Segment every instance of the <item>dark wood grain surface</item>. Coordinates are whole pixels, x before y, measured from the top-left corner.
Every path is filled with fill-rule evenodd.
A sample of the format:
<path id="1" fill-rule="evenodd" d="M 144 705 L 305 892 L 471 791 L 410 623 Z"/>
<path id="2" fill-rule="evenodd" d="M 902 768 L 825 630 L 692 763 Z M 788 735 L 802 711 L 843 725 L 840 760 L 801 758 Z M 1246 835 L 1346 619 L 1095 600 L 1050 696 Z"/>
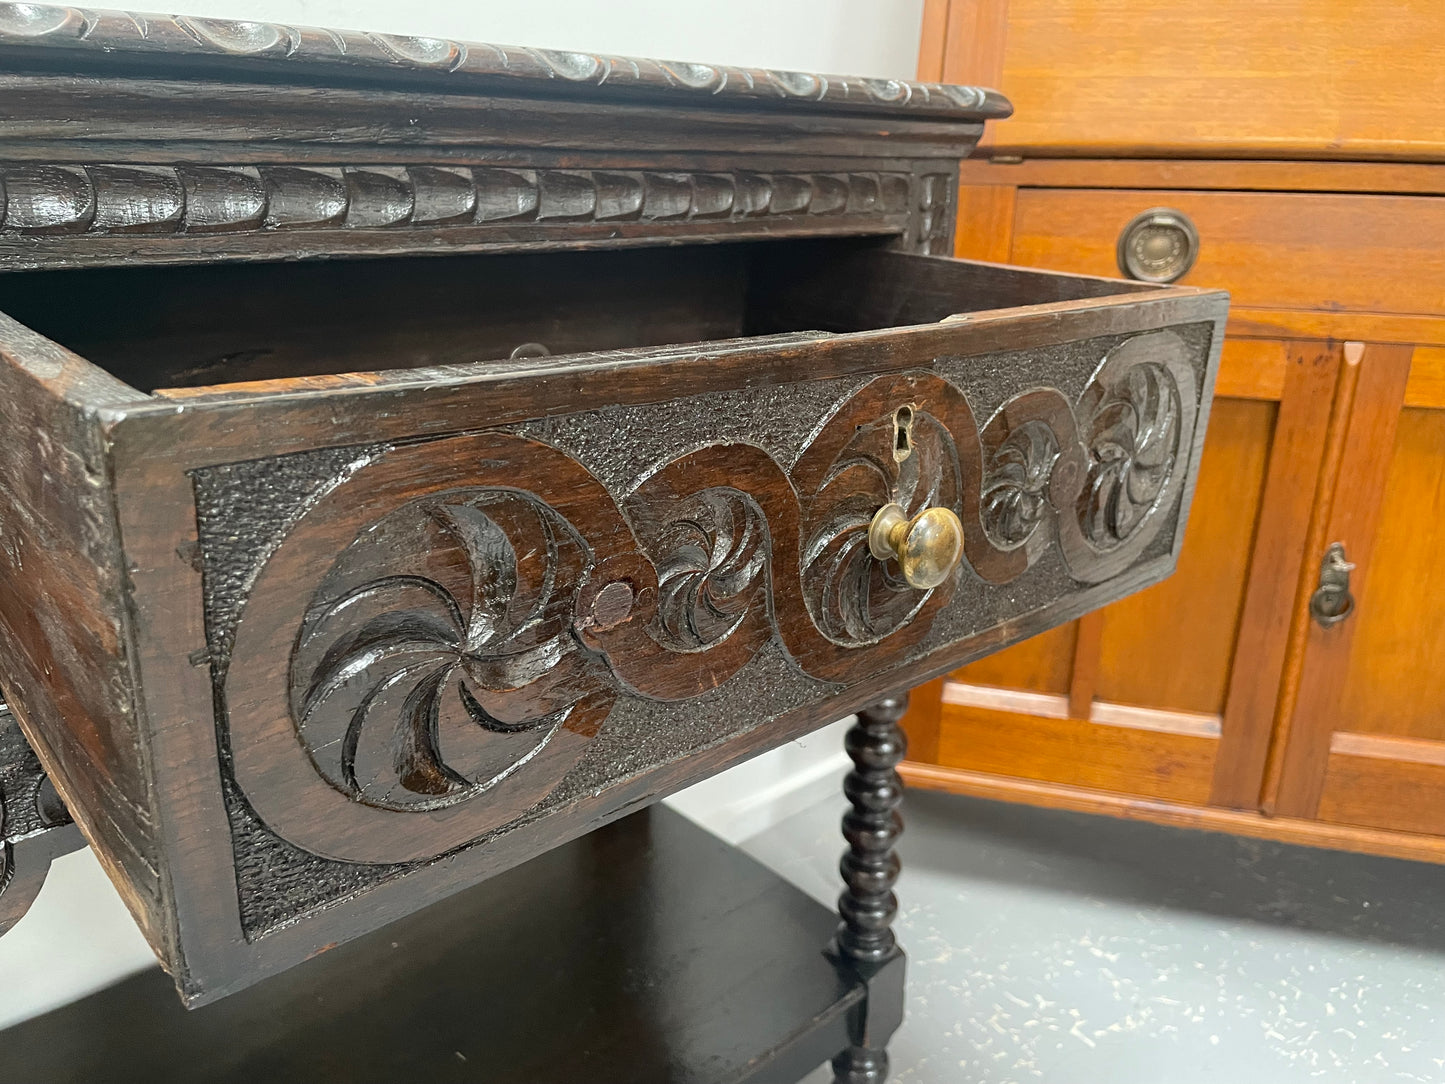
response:
<path id="1" fill-rule="evenodd" d="M 143 400 L 143 396 L 73 354 L 0 314 L 0 514 L 5 539 L 0 548 L 0 679 L 6 699 L 75 815 L 99 844 L 104 861 L 148 933 L 163 942 L 166 935 L 155 921 L 162 896 L 154 814 L 148 803 L 140 728 L 126 675 L 128 665 L 119 538 L 113 505 L 95 483 L 106 472 L 104 444 L 94 425 L 94 411 Z"/>

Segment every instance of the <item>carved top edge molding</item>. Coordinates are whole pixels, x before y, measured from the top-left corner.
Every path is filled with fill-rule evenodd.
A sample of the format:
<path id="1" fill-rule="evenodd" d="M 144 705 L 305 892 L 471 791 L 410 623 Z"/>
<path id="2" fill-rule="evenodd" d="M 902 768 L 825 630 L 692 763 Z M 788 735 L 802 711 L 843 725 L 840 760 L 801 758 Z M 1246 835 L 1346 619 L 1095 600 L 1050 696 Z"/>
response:
<path id="1" fill-rule="evenodd" d="M 543 88 L 595 94 L 603 87 L 690 95 L 695 101 L 720 100 L 806 104 L 828 111 L 909 112 L 942 119 L 979 121 L 1008 116 L 1013 108 L 999 92 L 975 87 L 632 58 L 556 50 L 459 42 L 445 39 L 323 29 L 268 23 L 0 2 L 0 49 L 77 51 L 97 58 L 164 56 L 177 59 L 242 61 L 312 79 L 323 74 L 441 73 L 461 87 L 476 83 L 511 86 L 525 93 Z"/>

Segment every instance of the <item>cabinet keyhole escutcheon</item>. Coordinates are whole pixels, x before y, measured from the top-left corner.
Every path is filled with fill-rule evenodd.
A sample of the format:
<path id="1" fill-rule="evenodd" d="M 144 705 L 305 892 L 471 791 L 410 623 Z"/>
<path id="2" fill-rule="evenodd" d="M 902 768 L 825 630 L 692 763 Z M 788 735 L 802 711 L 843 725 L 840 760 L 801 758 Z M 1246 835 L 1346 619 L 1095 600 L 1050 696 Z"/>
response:
<path id="1" fill-rule="evenodd" d="M 1347 560 L 1343 543 L 1333 542 L 1327 549 L 1321 560 L 1318 584 L 1309 601 L 1310 616 L 1322 627 L 1328 628 L 1342 621 L 1350 615 L 1356 603 L 1350 589 L 1350 573 L 1357 567 Z"/>

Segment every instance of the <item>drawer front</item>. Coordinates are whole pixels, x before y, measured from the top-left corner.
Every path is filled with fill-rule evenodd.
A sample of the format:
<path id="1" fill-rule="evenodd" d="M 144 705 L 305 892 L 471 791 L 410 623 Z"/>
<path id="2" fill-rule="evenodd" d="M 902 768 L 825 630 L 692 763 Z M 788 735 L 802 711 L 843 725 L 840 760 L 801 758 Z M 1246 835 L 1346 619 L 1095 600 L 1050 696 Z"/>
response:
<path id="1" fill-rule="evenodd" d="M 1182 5 L 1164 0 L 999 0 L 983 4 L 952 3 L 945 79 L 987 78 L 1013 101 L 1017 115 L 994 129 L 997 149 L 1028 154 L 1154 155 L 1237 158 L 1445 160 L 1445 129 L 1439 109 L 1439 71 L 1445 60 L 1445 20 L 1438 5 L 1389 3 L 1373 0 L 1344 4 L 1260 4 L 1245 0 L 1219 0 L 1207 5 Z"/>
<path id="2" fill-rule="evenodd" d="M 702 697 L 726 713 L 741 705 L 715 694 L 751 684 L 765 713 L 889 671 L 929 647 L 935 625 L 966 636 L 1121 574 L 1147 553 L 1166 554 L 1185 470 L 1175 459 L 1193 435 L 1203 356 L 1199 336 L 1167 331 L 1090 344 L 1100 363 L 1082 388 L 1046 386 L 1060 351 L 1040 351 L 1006 400 L 973 409 L 954 365 L 859 380 L 828 381 L 582 414 L 432 442 L 329 450 L 292 494 L 300 504 L 266 509 L 285 534 L 237 547 L 237 523 L 255 521 L 254 495 L 270 475 L 296 467 L 271 459 L 195 471 L 203 573 L 208 577 L 209 647 L 225 703 L 236 780 L 258 818 L 305 852 L 347 862 L 394 863 L 428 860 L 505 826 L 545 801 L 572 772 L 582 771 L 609 717 L 630 713 L 654 735 L 680 737 L 695 725 Z M 922 591 L 869 551 L 870 521 L 891 501 L 909 518 L 932 507 L 959 513 L 970 574 Z M 714 720 L 712 737 L 755 720 Z"/>
<path id="3" fill-rule="evenodd" d="M 224 994 L 569 839 L 677 788 L 987 652 L 1077 616 L 1169 574 L 1177 558 L 1218 358 L 1224 297 L 1183 289 L 1109 294 L 1113 285 L 921 257 L 869 256 L 866 296 L 838 302 L 844 282 L 815 278 L 784 298 L 802 327 L 829 309 L 865 312 L 873 331 L 793 333 L 675 348 L 242 385 L 153 400 L 112 413 L 106 432 L 126 571 L 132 647 L 158 849 L 149 854 L 168 897 L 158 950 L 193 1004 Z M 869 536 L 875 515 L 895 503 L 906 519 L 933 508 L 958 516 L 962 561 L 935 586 L 914 586 Z M 1048 303 L 947 315 L 1028 290 Z M 833 268 L 857 288 L 859 267 Z"/>
<path id="4" fill-rule="evenodd" d="M 1154 208 L 1171 208 L 1188 216 L 1198 235 L 1197 259 L 1181 283 L 1228 289 L 1236 306 L 1440 315 L 1445 312 L 1445 198 L 1224 191 L 1021 189 L 1016 196 L 1011 262 L 1099 275 L 1119 274 L 1118 249 L 1121 235 L 1138 214 Z"/>

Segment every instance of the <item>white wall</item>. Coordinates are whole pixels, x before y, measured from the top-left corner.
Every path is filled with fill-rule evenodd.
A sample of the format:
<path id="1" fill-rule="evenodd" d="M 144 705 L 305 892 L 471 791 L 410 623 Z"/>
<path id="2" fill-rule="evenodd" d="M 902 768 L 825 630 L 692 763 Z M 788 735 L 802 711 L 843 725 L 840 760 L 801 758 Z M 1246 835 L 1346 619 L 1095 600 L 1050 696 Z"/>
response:
<path id="1" fill-rule="evenodd" d="M 179 0 L 167 10 L 183 13 L 662 58 L 888 77 L 913 78 L 921 29 L 922 0 L 729 0 L 725 3 L 658 0 L 420 0 L 403 5 L 391 0 Z M 0 1028 L 97 989 L 154 963 L 147 947 L 88 850 L 60 860 L 31 912 L 0 943 L 0 976 L 26 976 L 22 982 L 0 982 Z M 841 752 L 841 730 L 836 726 L 734 769 L 670 800 L 690 816 L 734 841 L 752 834 L 816 797 L 837 789 L 846 761 Z"/>
<path id="2" fill-rule="evenodd" d="M 167 10 L 190 14 L 554 48 L 679 60 L 688 60 L 834 73 L 914 78 L 921 30 L 922 0 L 603 0 L 422 0 L 404 5 L 393 0 L 179 0 Z"/>

